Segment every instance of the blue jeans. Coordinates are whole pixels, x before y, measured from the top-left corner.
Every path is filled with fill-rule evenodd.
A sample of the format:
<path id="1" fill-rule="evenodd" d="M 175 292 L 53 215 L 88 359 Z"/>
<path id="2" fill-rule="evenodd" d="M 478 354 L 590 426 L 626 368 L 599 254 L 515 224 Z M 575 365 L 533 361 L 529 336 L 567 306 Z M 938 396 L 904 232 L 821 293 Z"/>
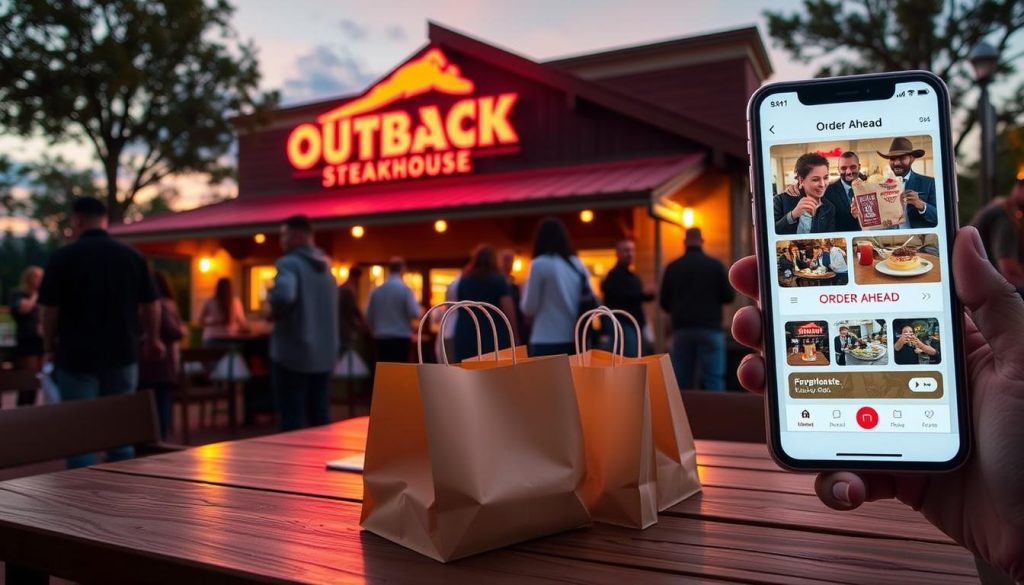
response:
<path id="1" fill-rule="evenodd" d="M 110 396 L 130 394 L 136 391 L 138 376 L 138 364 L 132 364 L 125 366 L 105 369 L 90 373 L 70 372 L 56 366 L 53 376 L 63 402 Z M 67 458 L 67 465 L 69 469 L 93 465 L 98 461 L 95 452 Z M 107 462 L 134 458 L 134 446 L 125 446 L 107 450 Z"/>
<path id="2" fill-rule="evenodd" d="M 722 392 L 725 388 L 725 369 L 726 363 L 724 330 L 698 327 L 688 327 L 674 330 L 671 353 L 671 360 L 680 389 L 684 390 L 693 388 L 695 370 L 698 363 L 700 371 L 700 385 L 704 389 Z"/>
<path id="3" fill-rule="evenodd" d="M 281 430 L 286 431 L 327 424 L 330 422 L 329 393 L 330 372 L 314 373 L 306 373 L 295 371 L 275 362 L 272 368 L 272 378 L 279 411 Z"/>

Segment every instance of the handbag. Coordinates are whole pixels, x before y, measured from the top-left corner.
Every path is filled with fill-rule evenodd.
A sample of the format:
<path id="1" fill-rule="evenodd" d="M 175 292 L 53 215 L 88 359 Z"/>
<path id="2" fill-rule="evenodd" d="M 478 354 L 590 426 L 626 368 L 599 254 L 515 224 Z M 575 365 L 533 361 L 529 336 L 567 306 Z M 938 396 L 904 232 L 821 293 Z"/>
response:
<path id="1" fill-rule="evenodd" d="M 577 320 L 585 314 L 599 307 L 600 304 L 590 285 L 587 275 L 583 272 L 569 259 L 562 257 L 570 267 L 581 279 L 580 290 L 580 296 L 577 311 Z"/>

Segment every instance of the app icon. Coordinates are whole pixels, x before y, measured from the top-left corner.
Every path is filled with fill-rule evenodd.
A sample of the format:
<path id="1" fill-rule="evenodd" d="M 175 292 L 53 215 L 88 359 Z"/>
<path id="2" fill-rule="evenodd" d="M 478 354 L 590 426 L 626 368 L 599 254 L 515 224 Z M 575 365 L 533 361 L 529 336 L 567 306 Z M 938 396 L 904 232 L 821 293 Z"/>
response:
<path id="1" fill-rule="evenodd" d="M 877 413 L 872 407 L 862 407 L 857 411 L 856 418 L 858 425 L 865 429 L 872 429 L 878 424 L 879 418 Z"/>
<path id="2" fill-rule="evenodd" d="M 801 413 L 801 418 L 805 419 L 809 419 L 810 418 L 810 414 L 808 410 L 803 410 Z"/>
<path id="3" fill-rule="evenodd" d="M 894 419 L 901 419 L 902 417 L 902 411 L 900 410 L 894 410 L 892 415 Z"/>
<path id="4" fill-rule="evenodd" d="M 841 418 L 841 411 L 837 409 L 835 410 L 833 410 L 832 417 L 832 418 L 836 419 Z"/>

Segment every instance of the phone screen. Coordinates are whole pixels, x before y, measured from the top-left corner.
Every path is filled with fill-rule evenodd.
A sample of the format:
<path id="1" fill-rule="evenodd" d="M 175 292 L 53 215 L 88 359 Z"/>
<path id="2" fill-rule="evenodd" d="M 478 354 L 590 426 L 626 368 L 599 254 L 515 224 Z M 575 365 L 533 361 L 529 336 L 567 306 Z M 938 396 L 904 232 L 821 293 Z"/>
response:
<path id="1" fill-rule="evenodd" d="M 764 277 L 772 302 L 764 304 L 771 330 L 766 337 L 776 407 L 778 446 L 786 457 L 798 461 L 853 461 L 903 464 L 945 462 L 955 458 L 961 450 L 954 345 L 954 302 L 950 276 L 951 227 L 957 219 L 946 217 L 956 188 L 947 183 L 952 174 L 942 135 L 948 129 L 939 89 L 923 80 L 897 82 L 889 99 L 804 104 L 797 92 L 770 93 L 755 106 L 760 139 L 753 141 L 759 157 L 751 178 L 760 184 L 758 251 L 770 264 Z"/>

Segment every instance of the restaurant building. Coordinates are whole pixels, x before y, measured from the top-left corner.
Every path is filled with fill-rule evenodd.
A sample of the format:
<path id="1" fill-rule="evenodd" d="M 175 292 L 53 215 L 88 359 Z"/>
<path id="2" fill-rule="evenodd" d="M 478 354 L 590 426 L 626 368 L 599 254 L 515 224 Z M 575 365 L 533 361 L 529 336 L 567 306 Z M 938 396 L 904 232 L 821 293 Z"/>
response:
<path id="1" fill-rule="evenodd" d="M 615 265 L 615 243 L 626 236 L 637 240 L 637 272 L 648 286 L 655 286 L 664 265 L 682 254 L 685 226 L 702 227 L 708 253 L 727 263 L 752 251 L 745 121 L 745 102 L 772 70 L 758 30 L 749 28 L 666 41 L 539 63 L 431 22 L 428 44 L 361 94 L 279 109 L 263 120 L 238 119 L 239 197 L 225 202 L 114 227 L 114 233 L 152 257 L 175 258 L 190 263 L 191 315 L 195 316 L 220 276 L 232 279 L 247 311 L 261 311 L 279 252 L 276 235 L 281 219 L 303 213 L 315 222 L 317 243 L 333 258 L 335 275 L 343 282 L 353 266 L 363 267 L 362 302 L 384 274 L 390 256 L 404 256 L 410 269 L 405 279 L 425 306 L 439 301 L 475 246 L 482 242 L 515 251 L 515 278 L 521 283 L 527 275 L 535 225 L 546 215 L 561 216 L 596 284 Z M 660 318 L 652 303 L 647 307 L 658 334 Z"/>

